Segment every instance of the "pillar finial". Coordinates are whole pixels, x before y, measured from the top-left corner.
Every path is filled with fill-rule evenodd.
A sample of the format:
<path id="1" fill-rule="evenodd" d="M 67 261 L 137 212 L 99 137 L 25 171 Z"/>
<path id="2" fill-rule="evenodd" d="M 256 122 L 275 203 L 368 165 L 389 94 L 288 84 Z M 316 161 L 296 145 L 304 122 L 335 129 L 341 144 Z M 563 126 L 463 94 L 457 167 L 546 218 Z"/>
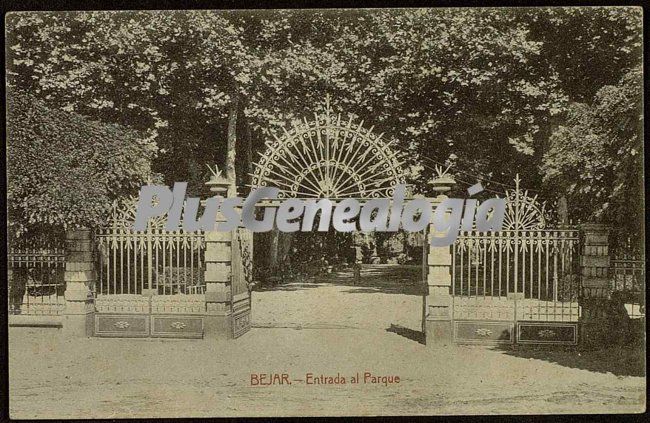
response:
<path id="1" fill-rule="evenodd" d="M 450 191 L 456 183 L 454 179 L 449 173 L 451 165 L 444 168 L 442 166 L 436 165 L 435 168 L 436 175 L 431 179 L 429 183 L 433 186 L 433 190 L 439 193 L 439 195 L 445 195 L 445 193 Z"/>
<path id="2" fill-rule="evenodd" d="M 210 191 L 219 194 L 223 194 L 227 192 L 229 187 L 231 183 L 228 179 L 224 177 L 221 171 L 215 163 L 213 168 L 208 165 L 207 166 L 211 173 L 210 179 L 204 184 L 210 186 Z"/>

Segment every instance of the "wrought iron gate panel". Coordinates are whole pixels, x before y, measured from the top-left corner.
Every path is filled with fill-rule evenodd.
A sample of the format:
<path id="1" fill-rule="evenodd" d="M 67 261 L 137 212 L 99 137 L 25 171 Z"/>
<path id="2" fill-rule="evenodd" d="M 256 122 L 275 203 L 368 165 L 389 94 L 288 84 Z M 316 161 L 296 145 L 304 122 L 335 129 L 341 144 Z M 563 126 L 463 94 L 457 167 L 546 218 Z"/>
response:
<path id="1" fill-rule="evenodd" d="M 252 284 L 252 265 L 253 243 L 253 233 L 249 230 L 245 228 L 237 228 L 232 234 L 231 290 L 232 298 L 231 305 L 232 327 L 233 338 L 237 338 L 250 330 L 251 323 L 250 319 L 251 309 L 250 287 Z"/>
<path id="2" fill-rule="evenodd" d="M 150 219 L 146 231 L 135 231 L 131 229 L 135 218 L 137 199 L 130 198 L 122 202 L 114 202 L 107 224 L 96 231 L 95 236 L 98 253 L 98 278 L 95 288 L 95 335 L 109 337 L 172 337 L 195 338 L 203 336 L 203 317 L 205 313 L 204 251 L 205 245 L 203 232 L 168 231 L 164 229 L 164 218 Z"/>
<path id="3" fill-rule="evenodd" d="M 580 316 L 578 301 L 580 290 L 579 265 L 579 232 L 574 229 L 547 229 L 545 206 L 537 203 L 536 196 L 529 197 L 527 191 L 520 189 L 518 176 L 515 180 L 515 191 L 507 192 L 507 205 L 503 231 L 490 233 L 473 231 L 461 233 L 452 248 L 452 303 L 455 334 L 469 342 L 502 342 L 574 344 L 577 340 L 577 322 Z"/>
<path id="4" fill-rule="evenodd" d="M 609 296 L 615 295 L 619 297 L 623 304 L 630 319 L 638 319 L 645 318 L 645 296 L 646 292 L 645 275 L 645 260 L 641 259 L 643 256 L 633 256 L 628 255 L 621 257 L 614 257 L 611 262 L 610 270 L 611 286 L 606 289 Z M 589 294 L 593 294 L 597 289 L 593 288 L 583 288 L 583 292 L 588 289 Z"/>
<path id="5" fill-rule="evenodd" d="M 133 231 L 130 226 L 134 223 L 136 198 L 131 198 L 121 204 L 115 203 L 107 225 L 97 230 L 96 237 L 98 248 L 98 282 L 96 288 L 96 295 L 114 295 L 154 293 L 158 295 L 193 294 L 203 294 L 205 289 L 204 276 L 204 237 L 203 232 L 165 231 L 163 219 L 151 219 L 145 232 Z"/>
<path id="6" fill-rule="evenodd" d="M 574 230 L 547 230 L 543 231 L 505 231 L 498 233 L 465 232 L 460 235 L 452 250 L 452 295 L 454 299 L 454 316 L 468 319 L 473 313 L 478 318 L 505 320 L 576 321 L 579 314 L 577 300 L 579 292 L 578 261 L 578 232 Z"/>

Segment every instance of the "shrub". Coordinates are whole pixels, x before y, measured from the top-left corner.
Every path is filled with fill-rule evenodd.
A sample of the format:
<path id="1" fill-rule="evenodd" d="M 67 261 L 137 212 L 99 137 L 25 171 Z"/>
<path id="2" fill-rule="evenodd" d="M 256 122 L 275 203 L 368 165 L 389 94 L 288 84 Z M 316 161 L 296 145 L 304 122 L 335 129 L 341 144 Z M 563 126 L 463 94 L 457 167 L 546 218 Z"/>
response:
<path id="1" fill-rule="evenodd" d="M 50 232 L 55 229 L 66 229 L 76 227 L 90 227 L 102 221 L 113 199 L 128 194 L 133 194 L 151 173 L 150 161 L 156 152 L 156 145 L 150 140 L 145 139 L 136 131 L 117 125 L 97 122 L 75 113 L 48 108 L 43 102 L 24 92 L 14 91 L 7 94 L 7 134 L 8 210 L 9 230 L 11 235 L 20 235 L 26 232 Z"/>

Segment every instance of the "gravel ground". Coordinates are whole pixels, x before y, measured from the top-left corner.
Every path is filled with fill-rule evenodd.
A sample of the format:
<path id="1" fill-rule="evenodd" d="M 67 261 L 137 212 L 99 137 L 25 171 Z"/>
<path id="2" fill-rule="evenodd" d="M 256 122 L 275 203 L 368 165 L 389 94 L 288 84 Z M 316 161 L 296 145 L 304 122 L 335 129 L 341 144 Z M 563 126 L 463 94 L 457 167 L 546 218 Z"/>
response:
<path id="1" fill-rule="evenodd" d="M 385 329 L 393 326 L 421 332 L 422 310 L 423 299 L 421 295 L 406 293 L 415 290 L 415 286 L 411 281 L 398 290 L 394 288 L 398 282 L 370 285 L 370 278 L 378 276 L 383 277 L 385 273 L 367 271 L 359 285 L 353 285 L 352 277 L 342 278 L 335 276 L 302 282 L 288 283 L 268 290 L 252 293 L 253 326 L 259 327 L 290 328 L 342 328 Z M 348 282 L 344 286 L 341 282 Z"/>
<path id="2" fill-rule="evenodd" d="M 63 340 L 56 329 L 9 328 L 10 410 L 12 418 L 72 418 L 246 416 L 446 414 L 581 413 L 642 412 L 645 408 L 645 382 L 642 357 L 624 349 L 595 352 L 519 350 L 507 351 L 478 346 L 429 349 L 417 337 L 422 297 L 383 286 L 352 286 L 346 282 L 325 279 L 305 283 L 287 284 L 272 290 L 253 293 L 254 329 L 235 341 L 127 339 L 91 339 Z M 288 373 L 291 385 L 251 386 L 251 373 Z M 347 384 L 306 385 L 307 374 L 345 377 Z M 401 382 L 386 385 L 363 382 L 364 372 L 380 376 L 399 376 Z M 351 383 L 350 376 L 362 374 L 360 383 Z"/>

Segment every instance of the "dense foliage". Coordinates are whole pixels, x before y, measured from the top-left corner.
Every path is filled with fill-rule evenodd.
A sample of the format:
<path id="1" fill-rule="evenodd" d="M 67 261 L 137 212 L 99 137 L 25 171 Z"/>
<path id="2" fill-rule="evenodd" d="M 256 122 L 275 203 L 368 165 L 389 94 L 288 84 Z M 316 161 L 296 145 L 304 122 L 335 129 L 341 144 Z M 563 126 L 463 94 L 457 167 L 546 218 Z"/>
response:
<path id="1" fill-rule="evenodd" d="M 114 124 L 100 123 L 71 112 L 50 109 L 34 98 L 23 93 L 11 92 L 7 103 L 8 123 L 7 163 L 8 177 L 8 215 L 11 235 L 17 235 L 29 230 L 31 234 L 43 233 L 42 229 L 65 228 L 91 225 L 105 219 L 105 211 L 114 198 L 134 191 L 151 174 L 150 161 L 155 152 L 155 143 L 144 139 L 141 134 Z"/>
<path id="2" fill-rule="evenodd" d="M 550 148 L 544 158 L 542 169 L 545 175 L 545 180 L 567 194 L 573 215 L 586 221 L 600 221 L 625 230 L 617 235 L 632 239 L 635 244 L 643 245 L 644 239 L 637 234 L 642 233 L 644 204 L 643 199 L 643 111 L 641 94 L 643 82 L 643 75 L 641 69 L 635 69 L 624 76 L 617 85 L 601 87 L 592 104 L 578 103 L 572 104 L 569 110 L 566 124 L 559 127 L 550 138 Z"/>
<path id="3" fill-rule="evenodd" d="M 582 201 L 571 192 L 572 176 L 586 164 L 573 160 L 574 169 L 558 172 L 552 163 L 557 151 L 591 140 L 577 130 L 571 140 L 557 132 L 578 122 L 576 102 L 603 107 L 605 92 L 641 63 L 641 8 L 439 9 L 379 10 L 248 11 L 19 13 L 8 16 L 8 84 L 30 91 L 52 107 L 73 111 L 107 122 L 131 126 L 156 142 L 161 152 L 152 165 L 167 181 L 190 180 L 190 191 L 197 192 L 207 177 L 206 163 L 225 164 L 228 128 L 236 111 L 238 142 L 252 140 L 253 150 L 264 151 L 264 141 L 294 119 L 308 118 L 324 108 L 324 95 L 331 94 L 334 110 L 353 114 L 390 138 L 396 138 L 406 158 L 410 182 L 425 194 L 436 163 L 453 162 L 461 190 L 480 179 L 492 190 L 503 192 L 505 187 L 487 180 L 509 183 L 517 172 L 522 174 L 524 187 L 542 192 L 548 198 L 567 193 L 572 202 Z M 573 203 L 574 219 L 594 217 L 608 195 L 604 191 L 584 214 Z M 612 172 L 627 167 L 615 150 L 603 148 Z M 624 92 L 631 105 L 639 103 L 642 91 L 631 88 Z M 611 120 L 601 122 L 599 132 L 616 130 Z M 240 167 L 239 182 L 245 181 L 247 169 Z M 609 183 L 614 180 L 604 177 L 603 188 Z"/>

